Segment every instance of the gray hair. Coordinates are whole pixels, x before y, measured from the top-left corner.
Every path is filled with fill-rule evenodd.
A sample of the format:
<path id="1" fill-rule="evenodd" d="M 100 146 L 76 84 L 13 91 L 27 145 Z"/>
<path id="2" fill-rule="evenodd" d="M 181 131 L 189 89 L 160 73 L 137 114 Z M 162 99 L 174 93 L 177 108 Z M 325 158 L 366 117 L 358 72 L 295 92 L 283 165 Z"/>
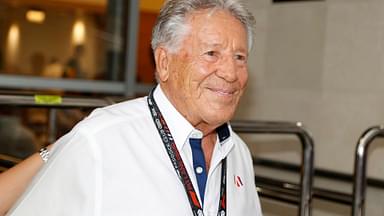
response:
<path id="1" fill-rule="evenodd" d="M 248 50 L 250 50 L 253 43 L 255 20 L 252 14 L 237 0 L 168 0 L 163 6 L 161 10 L 155 26 L 152 32 L 152 39 L 151 44 L 153 51 L 160 45 L 164 46 L 171 51 L 176 51 L 179 47 L 180 43 L 184 36 L 188 33 L 189 27 L 186 22 L 187 15 L 195 11 L 206 9 L 219 9 L 228 11 L 243 24 L 247 32 L 248 42 Z"/>

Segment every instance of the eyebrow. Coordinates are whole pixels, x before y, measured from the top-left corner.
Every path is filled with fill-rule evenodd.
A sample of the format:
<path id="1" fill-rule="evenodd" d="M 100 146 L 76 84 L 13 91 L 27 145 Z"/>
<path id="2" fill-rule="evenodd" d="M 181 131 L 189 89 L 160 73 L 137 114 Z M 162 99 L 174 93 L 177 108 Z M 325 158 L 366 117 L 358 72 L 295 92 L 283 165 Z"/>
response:
<path id="1" fill-rule="evenodd" d="M 215 42 L 211 43 L 207 42 L 204 42 L 202 43 L 203 47 L 216 48 L 223 48 L 223 45 L 220 43 Z M 244 51 L 245 53 L 246 49 L 239 48 L 241 49 L 236 50 L 239 51 Z"/>
<path id="2" fill-rule="evenodd" d="M 203 46 L 203 47 L 216 48 L 222 48 L 222 45 L 219 43 L 215 43 L 217 42 L 212 43 L 202 42 Z M 237 52 L 243 52 L 247 54 L 248 54 L 248 52 L 247 48 L 239 48 L 239 49 L 235 51 Z"/>

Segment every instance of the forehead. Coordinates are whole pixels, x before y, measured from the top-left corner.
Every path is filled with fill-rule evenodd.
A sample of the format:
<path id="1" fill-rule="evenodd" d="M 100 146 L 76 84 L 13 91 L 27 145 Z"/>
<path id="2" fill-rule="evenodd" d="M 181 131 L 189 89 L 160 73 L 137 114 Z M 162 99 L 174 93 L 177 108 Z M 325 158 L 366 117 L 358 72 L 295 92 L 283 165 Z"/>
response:
<path id="1" fill-rule="evenodd" d="M 234 43 L 234 42 L 239 46 L 247 46 L 247 33 L 244 25 L 236 18 L 229 12 L 225 10 L 215 9 L 205 9 L 192 12 L 187 17 L 187 23 L 190 29 L 189 35 L 192 40 L 198 40 L 202 43 L 215 43 L 219 44 L 231 42 Z"/>

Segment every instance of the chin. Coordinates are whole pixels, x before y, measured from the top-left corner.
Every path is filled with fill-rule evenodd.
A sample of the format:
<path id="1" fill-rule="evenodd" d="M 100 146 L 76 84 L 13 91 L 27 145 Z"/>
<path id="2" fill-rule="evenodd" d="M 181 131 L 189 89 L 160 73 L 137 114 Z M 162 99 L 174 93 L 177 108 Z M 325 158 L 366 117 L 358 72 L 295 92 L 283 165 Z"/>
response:
<path id="1" fill-rule="evenodd" d="M 215 125 L 219 126 L 231 120 L 234 114 L 234 112 L 227 112 L 211 110 L 215 112 L 211 112 L 209 116 L 206 118 L 207 122 L 211 125 Z"/>

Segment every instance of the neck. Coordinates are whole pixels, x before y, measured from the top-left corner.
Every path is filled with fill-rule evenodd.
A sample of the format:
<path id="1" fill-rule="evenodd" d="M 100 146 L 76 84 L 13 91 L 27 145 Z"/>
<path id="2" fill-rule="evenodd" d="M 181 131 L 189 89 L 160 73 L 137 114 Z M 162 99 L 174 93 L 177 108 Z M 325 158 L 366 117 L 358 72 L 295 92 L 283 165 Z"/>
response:
<path id="1" fill-rule="evenodd" d="M 195 128 L 202 132 L 203 133 L 203 137 L 205 137 L 213 133 L 215 133 L 216 128 L 220 125 L 211 125 L 204 122 L 200 122 L 196 124 L 192 124 L 194 128 Z"/>
<path id="2" fill-rule="evenodd" d="M 202 149 L 205 157 L 206 163 L 206 169 L 209 170 L 211 160 L 217 136 L 215 129 L 221 125 L 214 124 L 210 124 L 202 120 L 195 117 L 190 113 L 185 104 L 179 102 L 184 100 L 178 100 L 169 90 L 167 85 L 160 83 L 160 86 L 165 95 L 179 113 L 181 113 L 188 122 L 195 128 L 199 130 L 203 133 L 202 145 Z"/>
<path id="3" fill-rule="evenodd" d="M 180 114 L 195 128 L 201 131 L 203 134 L 205 136 L 215 131 L 216 128 L 220 126 L 220 124 L 211 124 L 205 121 L 195 114 L 193 110 L 185 104 L 185 98 L 177 98 L 177 95 L 173 94 L 168 85 L 162 82 L 161 81 L 160 86 L 163 92 L 166 97 Z"/>
<path id="4" fill-rule="evenodd" d="M 204 155 L 206 163 L 206 170 L 209 171 L 211 160 L 215 145 L 217 137 L 216 134 L 216 132 L 211 132 L 211 133 L 204 136 L 202 140 L 202 148 Z"/>

